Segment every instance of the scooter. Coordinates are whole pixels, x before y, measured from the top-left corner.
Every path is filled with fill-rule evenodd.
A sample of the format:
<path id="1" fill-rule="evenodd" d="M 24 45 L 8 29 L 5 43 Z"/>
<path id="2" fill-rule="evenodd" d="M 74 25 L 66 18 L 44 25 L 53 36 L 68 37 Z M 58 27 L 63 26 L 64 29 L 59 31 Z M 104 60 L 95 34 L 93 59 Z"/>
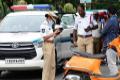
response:
<path id="1" fill-rule="evenodd" d="M 110 75 L 109 74 L 107 75 L 102 74 L 101 70 L 100 69 L 101 64 L 102 60 L 106 57 L 105 56 L 104 54 L 95 54 L 95 55 L 83 52 L 78 51 L 73 49 L 72 47 L 71 50 L 74 54 L 75 53 L 71 58 L 70 60 L 66 62 L 64 69 L 64 78 L 62 79 L 67 80 L 120 80 L 120 74 Z"/>

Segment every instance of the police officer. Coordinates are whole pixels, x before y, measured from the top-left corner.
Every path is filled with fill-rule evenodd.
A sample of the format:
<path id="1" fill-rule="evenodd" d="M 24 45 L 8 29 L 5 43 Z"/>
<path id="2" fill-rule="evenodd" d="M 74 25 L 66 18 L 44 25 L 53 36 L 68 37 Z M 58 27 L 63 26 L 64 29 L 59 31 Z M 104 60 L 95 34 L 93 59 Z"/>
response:
<path id="1" fill-rule="evenodd" d="M 58 30 L 57 28 L 53 33 L 54 25 L 55 23 L 57 18 L 59 18 L 53 13 L 49 13 L 45 15 L 46 19 L 41 25 L 40 28 L 40 32 L 42 33 L 44 40 L 43 50 L 44 56 L 44 62 L 42 76 L 42 80 L 55 80 L 55 69 L 56 71 L 55 66 L 56 68 L 55 59 L 55 50 L 54 41 L 54 37 L 56 37 L 60 32 L 59 28 Z"/>
<path id="2" fill-rule="evenodd" d="M 78 10 L 78 14 L 79 14 L 75 19 L 75 24 L 73 33 L 74 45 L 74 46 L 78 45 L 78 48 L 82 51 L 90 53 L 93 53 L 93 44 L 92 31 L 90 31 L 94 28 L 91 26 L 97 26 L 97 22 L 92 18 L 92 15 L 86 14 L 84 5 L 78 5 L 78 9 L 76 10 Z"/>

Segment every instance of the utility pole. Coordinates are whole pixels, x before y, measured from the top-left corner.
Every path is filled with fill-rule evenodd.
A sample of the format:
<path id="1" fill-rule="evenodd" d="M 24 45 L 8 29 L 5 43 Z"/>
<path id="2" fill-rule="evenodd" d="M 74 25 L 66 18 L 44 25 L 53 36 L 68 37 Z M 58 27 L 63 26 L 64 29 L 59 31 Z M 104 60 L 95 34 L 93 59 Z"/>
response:
<path id="1" fill-rule="evenodd" d="M 85 9 L 86 11 L 87 4 L 85 0 L 84 3 Z"/>

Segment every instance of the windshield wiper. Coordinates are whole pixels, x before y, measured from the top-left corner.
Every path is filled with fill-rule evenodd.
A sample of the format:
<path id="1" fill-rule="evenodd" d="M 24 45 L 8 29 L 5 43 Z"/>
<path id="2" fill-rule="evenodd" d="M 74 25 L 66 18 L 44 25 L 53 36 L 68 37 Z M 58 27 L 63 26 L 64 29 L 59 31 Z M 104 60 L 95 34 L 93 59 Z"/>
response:
<path id="1" fill-rule="evenodd" d="M 10 31 L 12 32 L 8 32 L 11 33 L 18 33 L 22 31 Z"/>
<path id="2" fill-rule="evenodd" d="M 18 33 L 23 32 L 21 33 L 32 32 L 41 32 L 39 31 L 0 31 L 0 33 Z"/>

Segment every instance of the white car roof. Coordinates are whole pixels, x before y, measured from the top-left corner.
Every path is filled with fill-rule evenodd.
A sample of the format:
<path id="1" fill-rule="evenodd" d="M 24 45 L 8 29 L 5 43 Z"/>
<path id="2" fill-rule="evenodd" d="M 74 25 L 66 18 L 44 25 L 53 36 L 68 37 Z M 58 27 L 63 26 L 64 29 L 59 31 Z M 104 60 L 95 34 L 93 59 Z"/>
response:
<path id="1" fill-rule="evenodd" d="M 90 15 L 96 12 L 107 12 L 107 10 L 103 9 L 99 10 L 86 10 L 86 14 Z M 79 15 L 78 12 L 75 14 Z"/>
<path id="2" fill-rule="evenodd" d="M 48 13 L 48 11 L 22 11 L 20 12 L 13 12 L 8 14 L 7 16 L 12 16 L 25 15 L 44 15 Z"/>
<path id="3" fill-rule="evenodd" d="M 74 14 L 72 14 L 65 14 L 62 16 L 70 16 Z"/>

